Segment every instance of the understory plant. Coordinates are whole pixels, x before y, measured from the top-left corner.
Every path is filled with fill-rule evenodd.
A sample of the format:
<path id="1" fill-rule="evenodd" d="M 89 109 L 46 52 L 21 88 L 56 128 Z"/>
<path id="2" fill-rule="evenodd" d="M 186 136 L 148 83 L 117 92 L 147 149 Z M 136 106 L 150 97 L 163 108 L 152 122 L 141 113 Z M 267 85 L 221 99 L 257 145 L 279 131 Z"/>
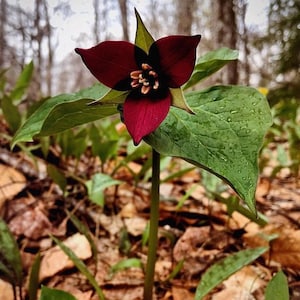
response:
<path id="1" fill-rule="evenodd" d="M 158 239 L 160 164 L 161 155 L 181 158 L 219 177 L 231 186 L 241 201 L 238 205 L 248 210 L 249 215 L 254 219 L 259 218 L 255 205 L 255 193 L 259 170 L 257 160 L 264 136 L 272 122 L 269 106 L 264 95 L 253 88 L 242 86 L 214 86 L 201 90 L 197 90 L 197 84 L 220 69 L 229 62 L 238 58 L 237 51 L 226 48 L 218 49 L 196 59 L 197 48 L 200 41 L 200 35 L 190 36 L 168 36 L 155 41 L 136 12 L 137 26 L 134 44 L 123 41 L 109 41 L 103 42 L 89 49 L 75 49 L 94 76 L 98 79 L 99 83 L 75 93 L 58 95 L 47 100 L 29 117 L 16 133 L 12 142 L 13 147 L 16 143 L 32 141 L 34 137 L 41 137 L 59 133 L 74 127 L 117 114 L 125 124 L 136 147 L 143 141 L 152 147 L 152 182 L 147 264 L 145 270 L 144 300 L 152 299 L 154 280 L 154 272 Z M 245 264 L 249 263 L 265 252 L 267 248 L 256 248 L 237 254 L 231 260 L 219 265 L 214 272 L 224 271 L 217 281 L 220 282 Z M 198 287 L 195 299 L 201 299 L 215 286 L 204 276 Z"/>

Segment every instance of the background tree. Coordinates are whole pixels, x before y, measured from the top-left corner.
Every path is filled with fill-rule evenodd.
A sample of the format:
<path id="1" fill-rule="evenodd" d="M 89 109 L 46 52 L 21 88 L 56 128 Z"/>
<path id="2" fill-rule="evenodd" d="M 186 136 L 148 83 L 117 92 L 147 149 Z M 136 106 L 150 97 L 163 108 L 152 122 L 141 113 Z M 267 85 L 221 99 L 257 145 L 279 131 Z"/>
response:
<path id="1" fill-rule="evenodd" d="M 300 72 L 300 24 L 300 0 L 271 0 L 270 2 L 268 16 L 268 29 L 267 34 L 258 39 L 257 43 L 260 47 L 269 49 L 268 54 L 269 70 L 269 74 L 262 73 L 263 75 L 272 77 L 268 80 L 273 82 L 273 90 L 269 95 L 272 102 L 276 101 L 281 98 L 289 98 L 293 97 L 300 98 Z"/>
<path id="2" fill-rule="evenodd" d="M 236 5 L 234 0 L 223 1 L 221 0 L 211 0 L 212 10 L 212 24 L 213 34 L 216 43 L 215 48 L 218 48 L 222 46 L 225 46 L 232 49 L 237 49 L 237 35 L 238 35 L 236 15 Z M 238 62 L 234 61 L 227 65 L 226 72 L 223 72 L 222 81 L 223 83 L 234 84 L 238 84 Z"/>

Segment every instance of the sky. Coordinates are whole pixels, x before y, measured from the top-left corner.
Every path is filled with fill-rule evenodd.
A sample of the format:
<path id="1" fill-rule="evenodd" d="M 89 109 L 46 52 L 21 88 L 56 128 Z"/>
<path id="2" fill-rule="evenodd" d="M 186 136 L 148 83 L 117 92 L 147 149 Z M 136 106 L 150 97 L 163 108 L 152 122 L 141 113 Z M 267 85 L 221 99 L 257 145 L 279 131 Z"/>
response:
<path id="1" fill-rule="evenodd" d="M 85 34 L 90 35 L 92 34 L 93 18 L 93 11 L 92 0 L 72 0 L 70 2 L 73 13 L 71 16 L 65 17 L 59 11 L 53 14 L 51 18 L 51 24 L 56 30 L 58 38 L 57 49 L 58 59 L 63 58 L 66 54 L 71 52 L 76 47 L 83 47 L 87 48 L 94 45 L 92 40 L 84 41 L 86 45 L 78 45 L 78 41 L 79 37 Z M 256 27 L 262 29 L 266 26 L 267 7 L 269 3 L 269 0 L 248 0 L 248 6 L 246 18 L 247 24 L 252 27 Z M 109 10 L 109 21 L 115 24 L 110 30 L 111 36 L 120 39 L 121 35 L 121 27 L 119 17 L 119 12 L 116 10 Z M 136 7 L 142 18 L 145 13 L 145 1 L 139 0 L 131 0 L 129 2 L 128 13 L 134 18 L 133 8 Z M 50 6 L 50 10 L 56 6 L 59 0 L 48 0 Z M 18 0 L 21 2 L 28 3 L 28 4 L 34 0 Z M 168 0 L 164 0 L 166 3 L 174 1 Z M 134 33 L 135 28 L 132 32 Z"/>

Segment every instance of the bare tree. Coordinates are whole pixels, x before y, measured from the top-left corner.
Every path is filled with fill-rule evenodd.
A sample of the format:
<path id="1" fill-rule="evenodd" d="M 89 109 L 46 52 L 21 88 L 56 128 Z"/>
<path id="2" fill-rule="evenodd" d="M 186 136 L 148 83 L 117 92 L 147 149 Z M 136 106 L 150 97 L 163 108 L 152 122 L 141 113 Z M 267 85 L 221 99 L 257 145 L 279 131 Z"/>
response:
<path id="1" fill-rule="evenodd" d="M 95 43 L 98 44 L 100 40 L 100 24 L 99 11 L 100 9 L 99 4 L 99 0 L 95 0 L 93 1 L 94 15 L 95 20 L 94 23 L 94 35 Z"/>
<path id="2" fill-rule="evenodd" d="M 184 1 L 180 0 L 177 0 L 176 5 L 176 15 L 177 23 L 177 33 L 180 34 L 191 35 L 192 27 L 194 19 L 193 13 L 195 9 L 196 5 L 196 0 L 188 0 Z"/>
<path id="3" fill-rule="evenodd" d="M 129 40 L 129 36 L 128 21 L 127 4 L 127 0 L 120 0 L 118 1 L 119 5 L 121 14 L 122 25 L 123 31 L 123 39 L 127 41 Z"/>
<path id="4" fill-rule="evenodd" d="M 6 0 L 1 0 L 0 5 L 0 45 L 0 68 L 1 70 L 4 66 L 5 56 L 5 52 L 4 54 L 6 42 L 5 37 L 6 33 L 5 33 L 6 15 L 7 17 L 6 10 Z"/>
<path id="5" fill-rule="evenodd" d="M 213 30 L 216 44 L 216 48 L 223 46 L 228 47 L 232 49 L 236 49 L 237 45 L 237 35 L 238 37 L 237 28 L 236 16 L 235 5 L 235 0 L 225 0 L 227 1 L 219 0 L 211 0 L 213 16 Z M 236 84 L 238 81 L 238 68 L 237 61 L 232 61 L 227 67 L 227 71 L 222 79 L 222 81 L 228 84 Z"/>

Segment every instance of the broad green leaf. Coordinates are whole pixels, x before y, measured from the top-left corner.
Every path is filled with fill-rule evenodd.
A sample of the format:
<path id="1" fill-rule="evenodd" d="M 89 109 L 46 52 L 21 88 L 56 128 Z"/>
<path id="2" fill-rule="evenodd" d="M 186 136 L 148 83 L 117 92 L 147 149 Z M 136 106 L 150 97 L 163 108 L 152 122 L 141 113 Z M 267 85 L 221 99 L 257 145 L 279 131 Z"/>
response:
<path id="1" fill-rule="evenodd" d="M 26 65 L 21 73 L 18 78 L 14 88 L 10 94 L 10 98 L 13 100 L 17 100 L 21 99 L 29 85 L 32 77 L 34 67 L 33 62 L 32 60 L 30 63 Z"/>
<path id="2" fill-rule="evenodd" d="M 224 281 L 228 277 L 255 260 L 261 255 L 269 249 L 266 247 L 258 247 L 260 248 L 249 249 L 243 250 L 236 253 L 227 257 L 219 262 L 218 262 L 208 269 L 202 277 L 200 282 L 196 289 L 195 300 L 200 300 L 219 284 Z"/>
<path id="3" fill-rule="evenodd" d="M 153 38 L 145 26 L 139 14 L 135 8 L 135 12 L 137 21 L 137 27 L 136 31 L 135 42 L 136 46 L 137 46 L 142 49 L 147 53 L 148 53 L 150 46 L 153 44 L 154 40 Z"/>
<path id="4" fill-rule="evenodd" d="M 105 300 L 104 295 L 101 288 L 100 287 L 92 274 L 82 260 L 80 260 L 74 252 L 59 240 L 53 236 L 50 237 L 54 240 L 54 241 L 69 258 L 74 264 L 79 271 L 84 275 L 95 290 L 100 300 Z M 60 298 L 55 298 L 55 300 L 58 299 L 62 299 Z"/>
<path id="5" fill-rule="evenodd" d="M 289 300 L 289 291 L 287 279 L 285 275 L 282 271 L 279 271 L 271 280 L 266 287 L 265 300 L 272 300 L 276 299 L 285 300 Z"/>
<path id="6" fill-rule="evenodd" d="M 119 101 L 122 96 L 125 100 L 126 95 L 122 92 L 117 93 L 117 92 L 112 93 L 115 98 L 112 98 L 109 88 L 99 83 L 91 87 L 72 94 L 62 94 L 54 97 L 47 100 L 28 118 L 24 124 L 16 133 L 12 142 L 12 147 L 19 142 L 32 141 L 34 136 L 41 135 L 47 135 L 57 133 L 64 130 L 111 115 L 117 113 L 116 103 L 100 103 L 99 100 L 103 100 L 104 102 L 108 99 L 111 101 L 115 99 Z M 55 118 L 63 118 L 60 120 Z"/>
<path id="7" fill-rule="evenodd" d="M 111 267 L 110 271 L 111 275 L 113 275 L 117 272 L 125 269 L 132 268 L 141 268 L 142 270 L 143 266 L 141 260 L 137 258 L 127 258 L 129 259 L 122 260 L 117 263 Z"/>
<path id="8" fill-rule="evenodd" d="M 40 253 L 38 253 L 35 258 L 32 266 L 30 272 L 28 288 L 28 292 L 29 300 L 36 300 L 37 298 L 38 291 L 39 287 L 39 278 L 40 264 L 41 260 Z"/>
<path id="9" fill-rule="evenodd" d="M 180 157 L 211 172 L 227 182 L 247 204 L 252 212 L 256 213 L 254 198 L 259 171 L 257 163 L 258 154 L 262 144 L 264 136 L 272 121 L 268 104 L 264 96 L 253 88 L 237 86 L 217 86 L 202 91 L 190 93 L 186 97 L 188 103 L 195 114 L 190 114 L 180 109 L 172 108 L 167 117 L 157 130 L 145 138 L 146 142 L 163 155 Z"/>
<path id="10" fill-rule="evenodd" d="M 19 111 L 17 107 L 12 103 L 12 99 L 9 97 L 5 95 L 4 96 L 1 100 L 1 106 L 3 114 L 8 124 L 10 129 L 13 133 L 16 132 L 19 127 L 21 123 L 21 116 Z"/>
<path id="11" fill-rule="evenodd" d="M 38 300 L 76 300 L 76 298 L 72 295 L 65 291 L 51 288 L 45 287 L 47 286 L 42 286 L 40 299 Z"/>
<path id="12" fill-rule="evenodd" d="M 91 201 L 101 206 L 104 206 L 104 190 L 108 187 L 114 185 L 120 184 L 122 182 L 121 181 L 113 179 L 112 177 L 106 174 L 98 173 L 93 176 L 93 178 L 85 183 L 88 192 L 88 196 Z"/>
<path id="13" fill-rule="evenodd" d="M 238 51 L 223 47 L 223 48 L 218 49 L 207 53 L 198 59 L 193 72 L 189 81 L 185 84 L 184 89 L 186 89 L 196 84 L 202 80 L 216 72 L 228 63 L 234 60 L 238 59 Z"/>
<path id="14" fill-rule="evenodd" d="M 22 263 L 20 254 L 18 246 L 16 241 L 14 237 L 10 231 L 6 223 L 0 217 L 0 278 L 10 283 L 15 286 L 21 286 L 23 278 L 22 269 Z"/>

